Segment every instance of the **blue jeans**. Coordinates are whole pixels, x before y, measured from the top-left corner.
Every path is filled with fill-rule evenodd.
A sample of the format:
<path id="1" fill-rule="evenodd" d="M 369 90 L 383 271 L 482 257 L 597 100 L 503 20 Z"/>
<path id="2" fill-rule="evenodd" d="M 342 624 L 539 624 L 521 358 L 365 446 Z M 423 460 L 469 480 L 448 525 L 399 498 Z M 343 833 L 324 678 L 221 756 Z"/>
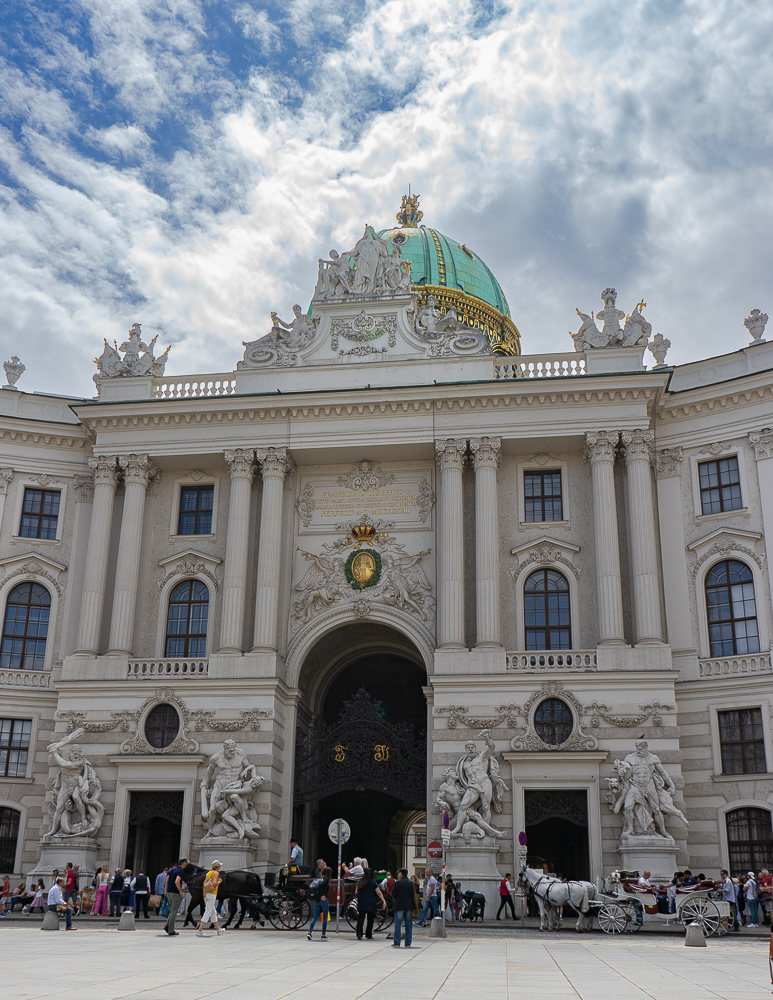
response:
<path id="1" fill-rule="evenodd" d="M 67 907 L 65 911 L 66 925 L 68 929 L 72 926 L 72 907 Z M 49 911 L 58 912 L 56 905 L 49 905 Z"/>
<path id="2" fill-rule="evenodd" d="M 438 904 L 436 895 L 433 895 L 428 898 L 420 915 L 418 923 L 423 925 L 427 913 L 432 909 L 436 918 L 440 916 Z"/>
<path id="3" fill-rule="evenodd" d="M 412 942 L 412 919 L 410 910 L 394 910 L 394 934 L 393 939 L 395 945 L 399 946 L 401 938 L 401 929 L 404 920 L 405 923 L 405 946 L 411 946 Z"/>
<path id="4" fill-rule="evenodd" d="M 328 900 L 314 901 L 314 910 L 308 933 L 311 934 L 320 915 L 322 915 L 322 936 L 324 937 L 326 934 L 329 912 L 329 904 Z"/>

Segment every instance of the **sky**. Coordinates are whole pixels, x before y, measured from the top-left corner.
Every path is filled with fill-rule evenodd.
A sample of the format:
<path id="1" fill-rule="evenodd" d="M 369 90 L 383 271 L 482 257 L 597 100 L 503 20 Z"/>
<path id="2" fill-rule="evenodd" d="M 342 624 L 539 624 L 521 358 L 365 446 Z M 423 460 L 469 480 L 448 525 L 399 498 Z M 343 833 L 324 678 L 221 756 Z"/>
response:
<path id="1" fill-rule="evenodd" d="M 27 367 L 19 388 L 91 397 L 94 360 L 106 339 L 121 342 L 133 322 L 170 351 L 167 375 L 233 371 L 247 341 L 269 332 L 271 309 L 285 317 L 312 298 L 318 257 L 352 245 L 366 224 L 389 228 L 409 183 L 420 194 L 425 223 L 473 249 L 498 277 L 521 335 L 523 354 L 571 350 L 576 312 L 601 308 L 600 290 L 612 284 L 626 313 L 643 297 L 646 317 L 672 343 L 669 364 L 736 350 L 750 342 L 742 321 L 754 307 L 773 313 L 773 62 L 773 4 L 752 0 L 546 0 L 508 3 L 503 0 L 279 0 L 6 0 L 0 7 L 0 361 L 16 352 Z"/>

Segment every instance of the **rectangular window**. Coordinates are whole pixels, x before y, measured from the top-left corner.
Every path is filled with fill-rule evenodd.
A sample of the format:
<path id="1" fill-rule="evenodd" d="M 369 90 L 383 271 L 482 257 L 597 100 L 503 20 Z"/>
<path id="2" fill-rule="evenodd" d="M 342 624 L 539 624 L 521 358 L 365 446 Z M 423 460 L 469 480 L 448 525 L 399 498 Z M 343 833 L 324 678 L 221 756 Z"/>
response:
<path id="1" fill-rule="evenodd" d="M 212 530 L 212 517 L 214 497 L 214 485 L 181 488 L 178 535 L 195 535 L 210 534 Z"/>
<path id="2" fill-rule="evenodd" d="M 698 463 L 702 514 L 713 514 L 742 508 L 742 502 L 738 461 L 736 455 L 728 458 Z"/>
<path id="3" fill-rule="evenodd" d="M 31 720 L 9 719 L 0 719 L 0 777 L 25 777 L 26 773 L 31 731 Z"/>
<path id="4" fill-rule="evenodd" d="M 547 522 L 563 520 L 561 477 L 561 470 L 541 472 L 524 472 L 525 522 Z"/>
<path id="5" fill-rule="evenodd" d="M 415 844 L 414 855 L 415 857 L 426 858 L 427 840 L 426 832 L 415 832 Z"/>
<path id="6" fill-rule="evenodd" d="M 60 491 L 25 488 L 22 515 L 19 533 L 21 537 L 56 540 L 56 535 L 60 501 Z"/>
<path id="7" fill-rule="evenodd" d="M 767 769 L 761 710 L 756 708 L 743 710 L 719 712 L 720 741 L 722 757 L 722 774 L 766 773 Z"/>

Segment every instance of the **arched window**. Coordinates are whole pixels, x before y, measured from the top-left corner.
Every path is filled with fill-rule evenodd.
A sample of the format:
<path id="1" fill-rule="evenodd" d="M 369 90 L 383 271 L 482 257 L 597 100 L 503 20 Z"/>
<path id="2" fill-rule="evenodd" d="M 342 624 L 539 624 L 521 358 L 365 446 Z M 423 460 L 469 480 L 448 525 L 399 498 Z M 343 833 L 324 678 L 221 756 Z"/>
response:
<path id="1" fill-rule="evenodd" d="M 770 810 L 748 807 L 734 810 L 726 813 L 726 821 L 731 875 L 744 875 L 749 871 L 757 872 L 764 868 L 773 869 L 773 830 Z"/>
<path id="2" fill-rule="evenodd" d="M 43 669 L 44 664 L 51 603 L 50 595 L 44 587 L 36 583 L 27 582 L 14 587 L 8 595 L 0 651 L 0 667 L 19 669 Z"/>
<path id="3" fill-rule="evenodd" d="M 167 622 L 165 656 L 178 658 L 204 656 L 206 652 L 206 641 L 208 618 L 209 592 L 206 586 L 198 580 L 186 580 L 174 588 L 170 598 Z"/>
<path id="4" fill-rule="evenodd" d="M 707 574 L 705 586 L 711 657 L 760 652 L 753 577 L 749 567 L 738 560 L 725 560 L 714 565 Z"/>
<path id="5" fill-rule="evenodd" d="M 524 584 L 525 650 L 559 650 L 571 648 L 570 596 L 568 581 L 561 573 L 552 569 L 541 569 L 530 574 Z"/>
<path id="6" fill-rule="evenodd" d="M 17 844 L 20 821 L 20 813 L 15 809 L 0 807 L 0 869 L 4 872 L 11 872 L 15 870 Z"/>
<path id="7" fill-rule="evenodd" d="M 560 746 L 568 740 L 574 727 L 573 715 L 567 704 L 561 699 L 551 698 L 542 701 L 535 712 L 534 721 L 534 727 L 537 734 L 544 743 L 550 746 Z"/>

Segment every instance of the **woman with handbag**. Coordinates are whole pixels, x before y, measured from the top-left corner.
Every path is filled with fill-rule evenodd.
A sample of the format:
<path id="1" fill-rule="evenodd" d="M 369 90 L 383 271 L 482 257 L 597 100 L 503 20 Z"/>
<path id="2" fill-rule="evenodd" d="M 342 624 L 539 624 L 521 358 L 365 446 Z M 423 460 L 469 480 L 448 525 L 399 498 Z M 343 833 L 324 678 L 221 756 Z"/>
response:
<path id="1" fill-rule="evenodd" d="M 366 868 L 361 879 L 358 883 L 356 892 L 358 913 L 357 918 L 356 936 L 357 940 L 363 940 L 363 929 L 365 925 L 365 937 L 371 941 L 373 937 L 373 926 L 380 900 L 382 906 L 386 905 L 383 895 L 372 875 L 371 868 Z"/>
<path id="2" fill-rule="evenodd" d="M 213 861 L 211 870 L 207 874 L 202 888 L 205 907 L 203 916 L 196 932 L 197 937 L 205 937 L 204 929 L 211 921 L 219 936 L 225 931 L 219 927 L 218 916 L 216 908 L 218 887 L 222 881 L 219 873 L 221 866 L 221 861 Z"/>
<path id="3" fill-rule="evenodd" d="M 94 906 L 92 911 L 93 915 L 100 915 L 107 916 L 108 912 L 108 891 L 109 875 L 106 866 L 101 866 L 94 877 L 93 884 L 96 891 Z"/>

